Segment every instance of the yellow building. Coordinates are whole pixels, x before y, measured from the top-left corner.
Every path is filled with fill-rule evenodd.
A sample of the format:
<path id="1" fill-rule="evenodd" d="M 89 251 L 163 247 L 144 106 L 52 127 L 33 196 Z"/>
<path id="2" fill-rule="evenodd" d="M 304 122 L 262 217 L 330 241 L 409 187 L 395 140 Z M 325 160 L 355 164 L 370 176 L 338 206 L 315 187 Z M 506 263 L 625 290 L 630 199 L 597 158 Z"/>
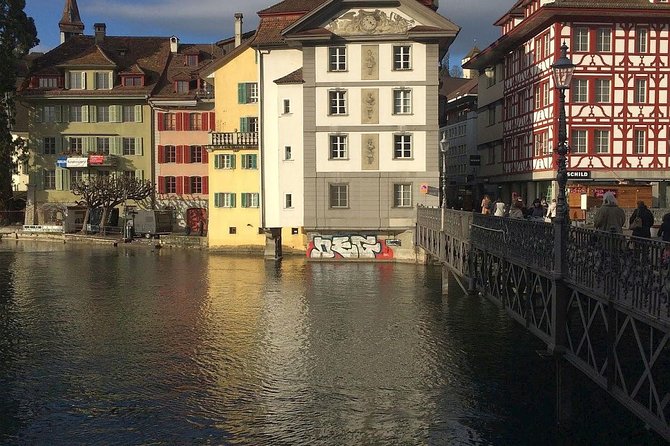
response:
<path id="1" fill-rule="evenodd" d="M 248 39 L 223 58 L 212 64 L 202 75 L 215 83 L 215 96 L 216 132 L 210 134 L 209 157 L 209 209 L 208 240 L 210 248 L 258 251 L 264 251 L 266 237 L 261 226 L 260 204 L 261 196 L 260 165 L 258 130 L 258 103 L 259 97 L 257 56 Z"/>

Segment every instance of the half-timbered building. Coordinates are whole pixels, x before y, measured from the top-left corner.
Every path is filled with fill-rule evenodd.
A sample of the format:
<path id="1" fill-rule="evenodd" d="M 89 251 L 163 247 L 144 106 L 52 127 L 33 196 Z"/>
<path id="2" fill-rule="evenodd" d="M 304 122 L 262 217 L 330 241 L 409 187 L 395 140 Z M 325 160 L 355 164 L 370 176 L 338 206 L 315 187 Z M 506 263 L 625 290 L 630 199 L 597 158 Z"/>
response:
<path id="1" fill-rule="evenodd" d="M 518 0 L 508 12 L 496 22 L 503 35 L 464 66 L 481 71 L 480 93 L 487 88 L 487 80 L 493 67 L 504 67 L 501 150 L 495 162 L 503 167 L 488 181 L 489 188 L 499 188 L 508 196 L 514 191 L 530 201 L 537 197 L 554 195 L 555 161 L 558 128 L 559 96 L 553 84 L 551 65 L 559 56 L 561 43 L 569 45 L 568 55 L 577 67 L 567 97 L 567 121 L 570 150 L 569 163 L 570 208 L 580 208 L 582 193 L 595 200 L 606 190 L 613 190 L 625 207 L 633 206 L 639 198 L 661 207 L 667 205 L 668 198 L 670 151 L 670 107 L 668 103 L 668 83 L 670 76 L 670 4 L 665 0 L 631 0 L 612 2 L 565 0 Z M 480 110 L 480 121 L 486 120 L 488 110 Z M 571 216 L 579 218 L 581 214 L 571 211 Z"/>

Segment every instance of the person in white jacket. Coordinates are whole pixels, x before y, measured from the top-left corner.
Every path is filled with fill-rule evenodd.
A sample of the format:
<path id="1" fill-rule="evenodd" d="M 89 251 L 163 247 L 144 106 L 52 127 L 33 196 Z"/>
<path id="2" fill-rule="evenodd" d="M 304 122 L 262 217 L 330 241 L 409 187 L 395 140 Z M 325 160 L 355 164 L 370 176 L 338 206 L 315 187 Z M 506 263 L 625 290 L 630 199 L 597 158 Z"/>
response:
<path id="1" fill-rule="evenodd" d="M 497 201 L 496 199 L 495 205 L 494 216 L 499 217 L 503 217 L 505 214 L 505 205 L 503 201 L 502 201 L 500 197 L 498 197 Z"/>
<path id="2" fill-rule="evenodd" d="M 556 199 L 553 199 L 551 203 L 549 204 L 545 218 L 546 223 L 547 222 L 552 222 L 556 216 L 556 210 L 557 206 Z"/>

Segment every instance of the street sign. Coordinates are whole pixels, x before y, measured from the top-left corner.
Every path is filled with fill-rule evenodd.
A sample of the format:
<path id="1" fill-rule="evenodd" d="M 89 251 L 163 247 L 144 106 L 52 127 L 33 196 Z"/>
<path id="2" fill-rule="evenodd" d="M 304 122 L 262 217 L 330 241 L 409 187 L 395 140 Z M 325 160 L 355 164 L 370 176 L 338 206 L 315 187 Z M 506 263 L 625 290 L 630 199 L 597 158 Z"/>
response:
<path id="1" fill-rule="evenodd" d="M 570 179 L 590 179 L 591 177 L 591 171 L 587 171 L 586 170 L 582 171 L 567 171 L 567 178 Z"/>

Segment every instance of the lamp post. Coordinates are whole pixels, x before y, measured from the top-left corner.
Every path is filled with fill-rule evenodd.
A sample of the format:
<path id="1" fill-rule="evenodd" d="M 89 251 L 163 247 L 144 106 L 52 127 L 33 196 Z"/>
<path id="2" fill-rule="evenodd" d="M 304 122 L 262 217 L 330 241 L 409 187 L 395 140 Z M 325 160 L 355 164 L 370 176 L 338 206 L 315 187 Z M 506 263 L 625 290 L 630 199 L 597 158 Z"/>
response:
<path id="1" fill-rule="evenodd" d="M 558 165 L 557 172 L 557 179 L 558 187 L 556 217 L 555 222 L 562 224 L 567 222 L 567 207 L 566 196 L 567 174 L 567 155 L 569 148 L 567 142 L 566 115 L 565 108 L 565 90 L 570 87 L 570 83 L 575 67 L 571 60 L 567 56 L 567 46 L 564 42 L 561 46 L 561 55 L 551 66 L 553 73 L 555 87 L 559 92 L 560 100 L 559 111 L 558 144 L 556 151 L 558 155 L 557 161 Z"/>
<path id="2" fill-rule="evenodd" d="M 447 153 L 449 146 L 449 142 L 446 138 L 446 132 L 444 132 L 441 139 L 440 143 L 440 147 L 442 162 L 442 170 L 441 187 L 442 197 L 441 204 L 441 208 L 446 209 L 447 205 L 447 198 L 446 194 L 447 190 Z"/>

